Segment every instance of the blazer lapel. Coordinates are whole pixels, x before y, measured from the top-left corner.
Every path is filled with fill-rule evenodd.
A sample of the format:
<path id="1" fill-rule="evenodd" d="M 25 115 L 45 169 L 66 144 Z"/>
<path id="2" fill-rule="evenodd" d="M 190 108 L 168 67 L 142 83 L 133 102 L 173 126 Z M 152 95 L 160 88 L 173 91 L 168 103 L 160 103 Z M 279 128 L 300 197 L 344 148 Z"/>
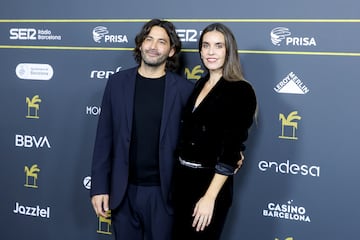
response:
<path id="1" fill-rule="evenodd" d="M 131 133 L 133 118 L 134 97 L 135 93 L 135 86 L 136 80 L 137 68 L 135 68 L 134 71 L 129 74 L 127 78 L 128 78 L 125 82 L 124 87 L 123 98 L 121 98 L 124 102 L 126 110 L 127 129 L 129 134 L 130 134 L 129 137 L 131 137 Z"/>
<path id="2" fill-rule="evenodd" d="M 165 82 L 165 88 L 164 99 L 162 115 L 161 122 L 160 135 L 160 139 L 162 139 L 162 137 L 165 131 L 174 102 L 177 96 L 176 87 L 176 82 L 175 78 L 170 75 L 172 74 L 167 74 Z"/>

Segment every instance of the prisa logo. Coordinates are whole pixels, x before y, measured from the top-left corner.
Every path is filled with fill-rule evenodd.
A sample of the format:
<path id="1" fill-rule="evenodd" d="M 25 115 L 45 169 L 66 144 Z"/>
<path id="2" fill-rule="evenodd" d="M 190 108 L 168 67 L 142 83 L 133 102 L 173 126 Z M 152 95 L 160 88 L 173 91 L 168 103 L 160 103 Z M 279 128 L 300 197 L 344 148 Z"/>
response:
<path id="1" fill-rule="evenodd" d="M 20 135 L 16 134 L 15 137 L 15 146 L 18 147 L 22 147 L 29 148 L 33 147 L 38 148 L 42 148 L 44 147 L 51 148 L 48 138 L 45 136 L 38 138 L 37 138 L 34 136 L 24 135 Z"/>
<path id="2" fill-rule="evenodd" d="M 50 218 L 50 207 L 44 208 L 40 208 L 38 204 L 36 207 L 29 206 L 25 206 L 21 205 L 17 202 L 15 204 L 15 208 L 13 211 L 13 213 L 23 215 L 37 217 L 46 218 Z"/>
<path id="3" fill-rule="evenodd" d="M 105 43 L 128 43 L 127 35 L 113 35 L 109 34 L 107 27 L 102 26 L 98 26 L 94 28 L 92 32 L 93 36 L 93 40 L 98 43 L 101 43 L 101 40 L 104 40 Z"/>
<path id="4" fill-rule="evenodd" d="M 278 27 L 271 30 L 270 35 L 272 43 L 276 46 L 280 46 L 283 41 L 285 40 L 285 45 L 288 46 L 318 46 L 314 37 L 295 37 L 291 36 L 292 34 L 289 29 L 290 28 L 282 27 Z"/>

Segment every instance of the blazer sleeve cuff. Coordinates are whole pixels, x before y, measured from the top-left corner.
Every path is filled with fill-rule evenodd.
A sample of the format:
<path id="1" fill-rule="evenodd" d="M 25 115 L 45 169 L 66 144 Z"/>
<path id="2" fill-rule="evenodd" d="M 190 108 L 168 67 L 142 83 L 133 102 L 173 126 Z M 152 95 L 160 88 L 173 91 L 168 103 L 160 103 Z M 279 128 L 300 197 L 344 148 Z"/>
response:
<path id="1" fill-rule="evenodd" d="M 215 167 L 215 172 L 219 174 L 229 176 L 234 175 L 235 168 L 231 166 L 224 163 L 217 163 Z"/>

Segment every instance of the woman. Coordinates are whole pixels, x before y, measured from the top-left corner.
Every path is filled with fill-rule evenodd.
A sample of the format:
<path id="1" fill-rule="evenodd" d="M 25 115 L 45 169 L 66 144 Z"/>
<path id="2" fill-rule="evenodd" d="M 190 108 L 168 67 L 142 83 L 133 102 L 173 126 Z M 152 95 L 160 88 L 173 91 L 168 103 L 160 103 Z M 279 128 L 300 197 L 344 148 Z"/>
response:
<path id="1" fill-rule="evenodd" d="M 237 167 L 237 161 L 241 158 L 240 153 L 244 148 L 243 142 L 247 139 L 248 130 L 252 123 L 257 104 L 254 91 L 250 84 L 244 80 L 239 60 L 236 41 L 232 33 L 224 24 L 214 23 L 204 29 L 199 42 L 199 50 L 202 62 L 209 73 L 195 84 L 195 88 L 185 107 L 181 123 L 180 141 L 177 151 L 179 158 L 179 163 L 175 171 L 174 190 L 175 217 L 174 234 L 174 239 L 191 240 L 203 240 L 219 239 L 226 217 L 227 213 L 232 201 L 233 175 Z"/>

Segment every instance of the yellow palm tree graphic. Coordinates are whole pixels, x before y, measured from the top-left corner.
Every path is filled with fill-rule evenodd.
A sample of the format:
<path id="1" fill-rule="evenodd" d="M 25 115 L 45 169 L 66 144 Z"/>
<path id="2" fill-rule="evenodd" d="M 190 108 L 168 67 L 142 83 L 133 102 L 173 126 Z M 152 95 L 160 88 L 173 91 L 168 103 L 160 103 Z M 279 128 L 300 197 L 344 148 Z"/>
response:
<path id="1" fill-rule="evenodd" d="M 298 111 L 292 111 L 286 118 L 281 112 L 279 115 L 279 120 L 283 121 L 282 122 L 282 129 L 281 136 L 279 136 L 279 138 L 286 139 L 291 139 L 295 140 L 299 139 L 295 136 L 295 131 L 298 127 L 298 122 L 295 121 L 300 120 L 301 120 L 301 116 L 298 116 Z M 292 128 L 292 136 L 285 136 L 284 134 L 284 130 L 286 126 Z"/>
<path id="2" fill-rule="evenodd" d="M 25 166 L 24 171 L 26 175 L 26 183 L 23 185 L 26 187 L 38 188 L 38 185 L 37 187 L 36 182 L 38 175 L 37 173 L 40 172 L 40 169 L 39 169 L 37 164 L 33 164 L 29 170 L 28 166 Z M 29 178 L 32 177 L 33 179 L 33 184 L 29 184 Z"/>
<path id="3" fill-rule="evenodd" d="M 26 118 L 34 118 L 38 119 L 39 118 L 38 114 L 39 108 L 39 104 L 37 104 L 41 102 L 41 98 L 40 100 L 39 95 L 34 95 L 30 101 L 30 98 L 28 97 L 26 97 L 26 102 L 28 106 L 28 112 Z M 34 115 L 31 115 L 31 109 L 35 109 L 35 111 Z"/>
<path id="4" fill-rule="evenodd" d="M 111 224 L 111 212 L 110 210 L 107 212 L 108 216 L 109 217 L 105 218 L 101 216 L 99 216 L 99 223 L 97 233 L 106 234 L 110 235 L 111 234 L 112 234 L 110 230 Z M 102 227 L 103 224 L 107 225 L 106 226 L 106 230 L 103 230 Z"/>
<path id="5" fill-rule="evenodd" d="M 187 78 L 187 79 L 198 80 L 201 78 L 201 74 L 205 73 L 203 72 L 205 71 L 201 69 L 201 65 L 196 65 L 198 66 L 195 66 L 192 70 L 191 72 L 189 68 L 185 68 L 185 74 Z"/>

